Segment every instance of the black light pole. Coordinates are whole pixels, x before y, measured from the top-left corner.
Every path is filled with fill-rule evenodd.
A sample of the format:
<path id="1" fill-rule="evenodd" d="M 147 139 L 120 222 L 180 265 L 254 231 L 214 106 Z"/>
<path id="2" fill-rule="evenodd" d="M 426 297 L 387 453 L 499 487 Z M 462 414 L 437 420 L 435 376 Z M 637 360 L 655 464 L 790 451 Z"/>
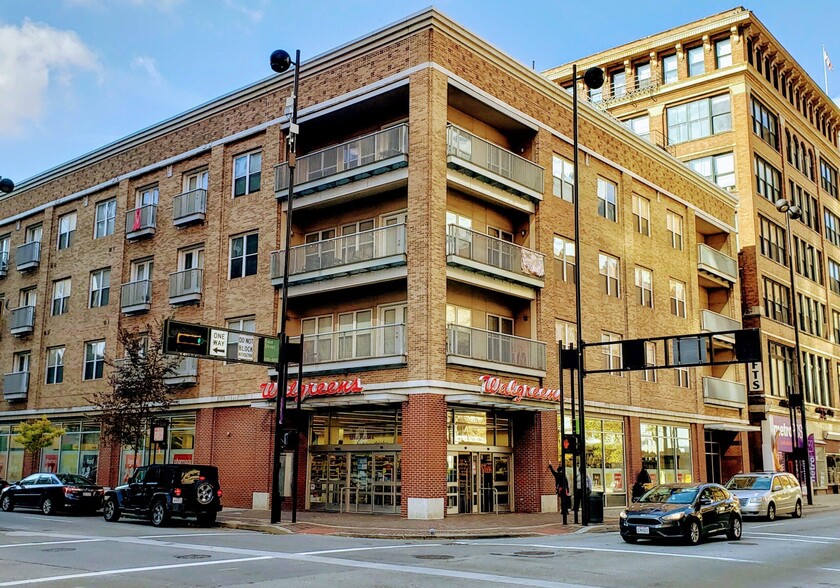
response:
<path id="1" fill-rule="evenodd" d="M 582 329 L 581 285 L 580 219 L 579 170 L 578 114 L 577 65 L 572 65 L 573 127 L 573 143 L 574 157 L 573 162 L 574 222 L 575 233 L 574 237 L 576 261 L 575 269 L 576 320 L 578 364 L 577 368 L 578 376 L 577 381 L 579 402 L 579 429 L 574 431 L 579 434 L 578 446 L 581 455 L 580 468 L 582 524 L 587 526 L 589 522 L 589 510 L 588 499 L 586 495 L 586 448 L 584 402 L 584 345 Z M 587 87 L 594 89 L 600 88 L 604 82 L 604 72 L 600 68 L 592 67 L 586 70 L 582 78 Z M 572 481 L 576 491 L 577 491 L 576 479 Z"/>
<path id="2" fill-rule="evenodd" d="M 785 198 L 779 198 L 775 203 L 777 210 L 785 215 L 786 227 L 787 262 L 791 286 L 790 304 L 794 330 L 795 356 L 794 362 L 796 393 L 793 397 L 788 390 L 788 400 L 792 429 L 792 442 L 794 450 L 804 451 L 806 485 L 808 506 L 813 504 L 813 490 L 812 486 L 810 456 L 807 449 L 808 445 L 807 421 L 801 365 L 800 336 L 796 301 L 794 268 L 790 219 L 799 219 L 802 215 L 802 209 Z M 797 407 L 800 412 L 802 438 L 800 447 L 795 415 Z"/>
<path id="3" fill-rule="evenodd" d="M 280 455 L 283 444 L 281 427 L 284 423 L 288 382 L 288 363 L 286 326 L 288 310 L 288 290 L 292 221 L 294 178 L 296 163 L 296 141 L 298 132 L 297 117 L 300 50 L 296 51 L 295 60 L 293 64 L 290 56 L 285 50 L 275 50 L 270 57 L 270 64 L 273 71 L 283 73 L 294 64 L 294 74 L 292 95 L 287 103 L 291 102 L 291 115 L 288 136 L 288 161 L 289 175 L 286 222 L 284 260 L 282 279 L 281 308 L 279 323 L 280 356 L 276 366 L 278 382 L 277 387 L 277 406 L 274 427 L 274 448 L 272 481 L 271 524 L 279 522 L 281 517 L 281 488 L 279 479 L 280 467 Z"/>
<path id="4" fill-rule="evenodd" d="M 11 193 L 14 189 L 15 186 L 13 181 L 9 178 L 4 178 L 0 175 L 0 192 L 7 193 Z"/>

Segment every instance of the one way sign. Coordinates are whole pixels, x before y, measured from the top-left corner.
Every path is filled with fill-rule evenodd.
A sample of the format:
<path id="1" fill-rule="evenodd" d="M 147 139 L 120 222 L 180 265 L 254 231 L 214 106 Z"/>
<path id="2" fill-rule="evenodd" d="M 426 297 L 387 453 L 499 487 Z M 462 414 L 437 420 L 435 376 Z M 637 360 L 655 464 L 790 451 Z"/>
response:
<path id="1" fill-rule="evenodd" d="M 227 353 L 228 335 L 228 331 L 224 330 L 211 329 L 211 336 L 209 354 L 218 357 L 226 357 Z"/>

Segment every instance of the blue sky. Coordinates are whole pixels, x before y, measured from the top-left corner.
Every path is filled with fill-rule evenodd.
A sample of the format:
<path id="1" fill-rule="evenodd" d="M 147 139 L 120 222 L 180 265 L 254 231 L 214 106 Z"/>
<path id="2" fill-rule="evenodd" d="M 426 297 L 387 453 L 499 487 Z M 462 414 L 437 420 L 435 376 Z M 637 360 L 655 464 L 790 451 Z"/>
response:
<path id="1" fill-rule="evenodd" d="M 267 59 L 273 49 L 300 50 L 303 61 L 432 5 L 506 53 L 539 71 L 739 5 L 733 0 L 634 0 L 566 1 L 430 0 L 281 0 L 0 0 L 0 174 L 17 182 L 216 97 L 271 75 Z M 839 67 L 829 74 L 829 95 L 840 96 L 840 41 L 835 30 L 840 18 L 840 1 L 813 0 L 800 4 L 778 0 L 764 0 L 748 6 L 821 86 L 823 82 L 822 44 Z"/>

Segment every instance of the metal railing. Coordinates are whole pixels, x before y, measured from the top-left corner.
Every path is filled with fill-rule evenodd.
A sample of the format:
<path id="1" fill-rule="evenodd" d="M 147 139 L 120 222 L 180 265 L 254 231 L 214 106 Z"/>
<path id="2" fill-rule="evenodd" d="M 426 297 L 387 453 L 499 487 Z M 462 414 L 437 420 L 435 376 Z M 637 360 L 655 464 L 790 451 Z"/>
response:
<path id="1" fill-rule="evenodd" d="M 408 124 L 402 124 L 391 128 L 354 139 L 338 145 L 322 149 L 297 158 L 296 177 L 296 186 L 389 159 L 398 155 L 408 155 Z M 275 192 L 287 190 L 289 177 L 288 161 L 275 166 Z"/>
<path id="2" fill-rule="evenodd" d="M 176 223 L 180 219 L 206 213 L 206 209 L 207 189 L 195 189 L 176 196 L 173 200 L 173 219 Z"/>
<path id="3" fill-rule="evenodd" d="M 371 359 L 405 354 L 405 324 L 393 324 L 323 333 L 304 335 L 303 348 L 303 361 L 306 366 L 335 362 L 362 359 Z"/>
<path id="4" fill-rule="evenodd" d="M 16 400 L 25 400 L 27 396 L 30 376 L 29 372 L 14 372 L 4 374 L 3 391 L 5 401 Z"/>
<path id="5" fill-rule="evenodd" d="M 201 294 L 203 281 L 203 271 L 200 267 L 191 269 L 170 273 L 169 278 L 169 298 L 175 298 L 192 294 Z"/>
<path id="6" fill-rule="evenodd" d="M 447 330 L 447 354 L 452 355 L 524 368 L 545 371 L 546 367 L 546 348 L 545 343 L 538 341 L 470 327 L 449 324 Z"/>
<path id="7" fill-rule="evenodd" d="M 450 224 L 447 228 L 447 255 L 452 255 L 529 277 L 543 278 L 545 274 L 544 257 L 542 253 L 469 229 Z"/>
<path id="8" fill-rule="evenodd" d="M 290 261 L 289 276 L 314 271 L 319 271 L 359 262 L 367 262 L 382 258 L 405 253 L 405 224 L 397 224 L 298 246 L 293 247 L 290 252 Z M 275 280 L 283 275 L 284 254 L 283 250 L 271 252 L 270 277 Z"/>
<path id="9" fill-rule="evenodd" d="M 609 90 L 609 95 L 600 94 L 601 100 L 594 100 L 587 98 L 593 105 L 599 108 L 604 108 L 611 107 L 624 102 L 632 101 L 651 94 L 659 90 L 660 84 L 658 80 L 651 78 L 645 79 L 634 79 L 631 84 L 626 84 L 617 88 L 612 83 L 604 87 L 605 91 Z"/>
<path id="10" fill-rule="evenodd" d="M 703 243 L 698 243 L 698 262 L 699 264 L 724 275 L 734 283 L 738 275 L 738 262 L 733 258 Z"/>
<path id="11" fill-rule="evenodd" d="M 537 164 L 514 153 L 496 145 L 452 124 L 447 124 L 447 154 L 469 162 L 480 168 L 488 171 L 517 183 L 541 194 L 544 192 L 544 169 Z"/>
<path id="12" fill-rule="evenodd" d="M 157 205 L 151 204 L 139 207 L 127 212 L 126 217 L 125 229 L 127 234 L 156 227 L 156 215 Z"/>
<path id="13" fill-rule="evenodd" d="M 11 310 L 10 329 L 13 331 L 20 329 L 34 329 L 35 306 L 24 306 Z"/>
<path id="14" fill-rule="evenodd" d="M 149 280 L 139 280 L 122 285 L 121 290 L 121 308 L 125 308 L 140 305 L 151 304 L 152 288 L 152 282 Z"/>
<path id="15" fill-rule="evenodd" d="M 26 243 L 17 247 L 15 259 L 18 268 L 40 264 L 41 250 L 41 244 L 38 240 L 32 242 Z"/>

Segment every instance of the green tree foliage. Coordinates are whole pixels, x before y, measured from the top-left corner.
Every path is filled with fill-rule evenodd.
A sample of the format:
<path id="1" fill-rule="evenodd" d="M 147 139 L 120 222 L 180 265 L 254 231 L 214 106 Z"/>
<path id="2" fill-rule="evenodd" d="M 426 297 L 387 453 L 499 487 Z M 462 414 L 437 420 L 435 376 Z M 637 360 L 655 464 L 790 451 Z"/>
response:
<path id="1" fill-rule="evenodd" d="M 42 449 L 50 445 L 54 439 L 59 437 L 65 433 L 65 429 L 55 425 L 45 416 L 40 417 L 42 418 L 29 422 L 23 421 L 17 426 L 18 433 L 14 438 L 15 442 L 20 444 L 29 452 L 36 454 Z"/>

